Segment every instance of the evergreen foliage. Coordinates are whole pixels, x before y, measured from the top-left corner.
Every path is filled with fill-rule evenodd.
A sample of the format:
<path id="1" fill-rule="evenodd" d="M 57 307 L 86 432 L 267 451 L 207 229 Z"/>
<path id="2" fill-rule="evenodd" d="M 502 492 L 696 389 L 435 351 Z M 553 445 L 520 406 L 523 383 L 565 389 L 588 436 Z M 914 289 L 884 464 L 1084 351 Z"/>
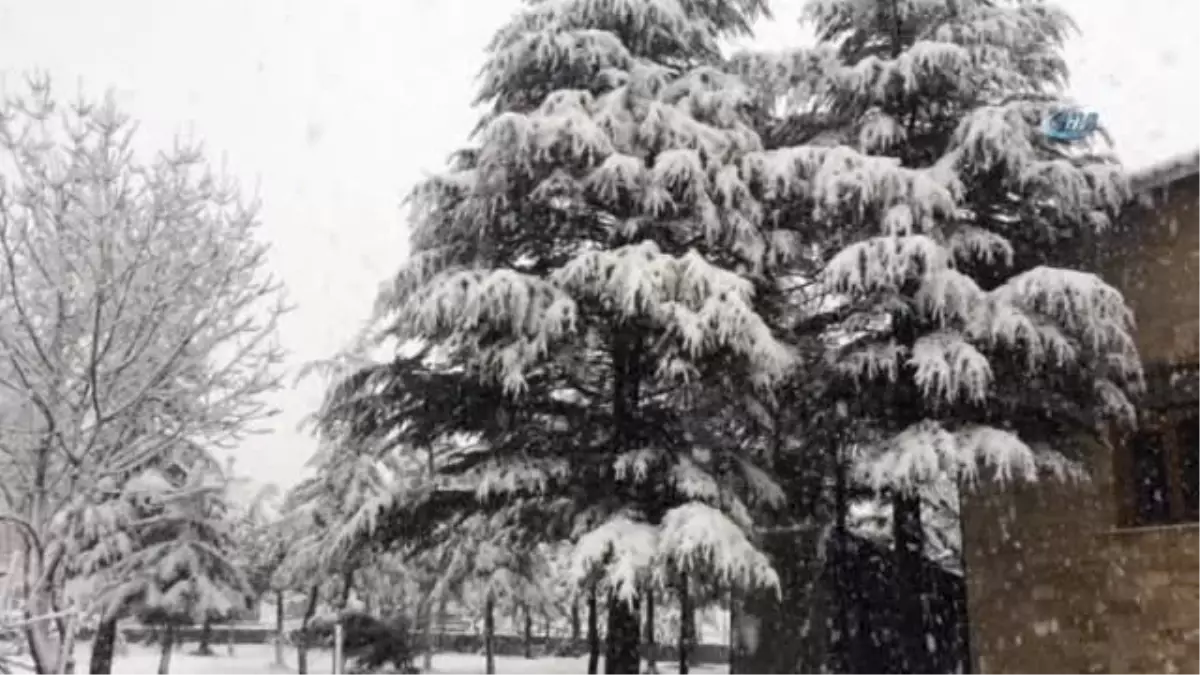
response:
<path id="1" fill-rule="evenodd" d="M 1098 277 L 1078 270 L 1067 253 L 1107 226 L 1130 196 L 1121 167 L 1090 149 L 1066 150 L 1041 136 L 1041 120 L 1061 104 L 1067 74 L 1061 51 L 1071 20 L 1047 2 L 984 0 L 812 0 L 805 14 L 820 42 L 810 50 L 722 55 L 721 40 L 746 31 L 766 8 L 749 0 L 549 0 L 527 3 L 490 43 L 478 99 L 487 109 L 471 145 L 411 193 L 412 255 L 378 297 L 377 339 L 421 348 L 385 364 L 363 364 L 338 379 L 317 418 L 331 481 L 349 491 L 335 541 L 392 541 L 441 555 L 497 537 L 512 537 L 505 551 L 570 540 L 578 584 L 597 582 L 610 594 L 607 669 L 620 673 L 638 667 L 638 596 L 646 587 L 674 588 L 681 575 L 713 589 L 777 588 L 776 563 L 763 552 L 764 525 L 829 522 L 826 471 L 853 463 L 855 486 L 893 498 L 892 535 L 904 573 L 920 550 L 920 521 L 945 531 L 956 518 L 958 485 L 1079 475 L 1079 459 L 1102 422 L 1128 423 L 1143 378 L 1123 297 Z M 922 515 L 921 496 L 939 508 Z"/>

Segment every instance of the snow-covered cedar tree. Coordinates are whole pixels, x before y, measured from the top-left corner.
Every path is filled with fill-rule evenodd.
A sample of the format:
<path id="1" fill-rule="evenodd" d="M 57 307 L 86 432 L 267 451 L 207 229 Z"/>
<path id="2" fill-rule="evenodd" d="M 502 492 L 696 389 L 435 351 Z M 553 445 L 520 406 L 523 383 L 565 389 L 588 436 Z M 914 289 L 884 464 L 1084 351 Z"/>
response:
<path id="1" fill-rule="evenodd" d="M 260 607 L 264 597 L 270 595 L 274 610 L 273 620 L 276 633 L 274 637 L 275 657 L 274 663 L 282 664 L 284 660 L 283 647 L 286 636 L 284 625 L 288 588 L 277 584 L 277 572 L 286 560 L 291 538 L 280 525 L 284 495 L 274 483 L 262 484 L 248 477 L 234 475 L 231 461 L 226 469 L 230 475 L 229 500 L 233 513 L 236 560 L 245 573 L 254 599 L 254 607 Z"/>
<path id="2" fill-rule="evenodd" d="M 73 554 L 58 568 L 65 582 L 66 602 L 99 621 L 93 641 L 90 672 L 111 673 L 118 621 L 138 611 L 142 594 L 138 585 L 128 583 L 129 567 L 147 544 L 162 535 L 162 508 L 190 489 L 182 476 L 201 470 L 215 474 L 220 471 L 219 463 L 209 450 L 193 443 L 179 442 L 166 454 L 160 454 L 145 465 L 123 475 L 101 477 L 94 489 L 71 496 L 53 524 L 50 536 L 72 542 Z M 64 625 L 59 625 L 60 634 L 68 635 Z"/>
<path id="3" fill-rule="evenodd" d="M 472 505 L 475 486 L 456 485 L 462 481 L 441 482 L 433 479 L 450 459 L 472 454 L 473 438 L 488 435 L 495 427 L 503 394 L 499 386 L 484 384 L 430 357 L 430 349 L 423 348 L 410 355 L 399 355 L 387 363 L 362 362 L 321 364 L 331 379 L 321 407 L 310 419 L 321 444 L 318 454 L 310 461 L 323 476 L 343 476 L 330 484 L 351 492 L 343 501 L 336 529 L 327 534 L 334 549 L 359 547 L 372 540 L 385 547 L 420 548 L 445 519 L 461 516 L 463 507 Z"/>
<path id="4" fill-rule="evenodd" d="M 806 11 L 822 40 L 840 45 L 836 61 L 810 96 L 808 109 L 837 112 L 841 126 L 821 134 L 829 146 L 789 151 L 817 177 L 830 165 L 854 165 L 854 171 L 835 174 L 844 189 L 881 195 L 874 208 L 822 199 L 821 189 L 809 194 L 813 229 L 833 232 L 827 258 L 822 278 L 827 289 L 841 295 L 839 367 L 862 388 L 881 383 L 884 396 L 858 397 L 857 413 L 892 429 L 892 435 L 880 444 L 876 479 L 898 487 L 918 483 L 950 466 L 953 475 L 970 481 L 986 466 L 989 476 L 1036 478 L 1039 465 L 1062 471 L 1071 434 L 1091 432 L 1100 416 L 1128 420 L 1132 409 L 1126 395 L 1141 385 L 1140 363 L 1130 335 L 1131 317 L 1121 295 L 1095 275 L 1063 267 L 1087 234 L 1106 226 L 1130 195 L 1120 166 L 1064 153 L 1041 135 L 1041 122 L 1062 101 L 1056 98 L 1068 75 L 1060 52 L 1071 23 L 1061 11 L 1043 2 L 816 0 Z M 769 63 L 821 61 L 808 56 L 745 56 L 747 70 Z"/>
<path id="5" fill-rule="evenodd" d="M 302 593 L 304 609 L 298 629 L 290 634 L 297 651 L 297 673 L 308 673 L 308 639 L 312 622 L 316 617 L 322 600 L 329 597 L 328 588 L 337 577 L 327 572 L 328 564 L 323 545 L 328 526 L 321 518 L 316 507 L 297 501 L 294 491 L 287 495 L 280 519 L 273 526 L 276 535 L 285 541 L 284 554 L 272 573 L 269 583 L 276 588 Z"/>
<path id="6" fill-rule="evenodd" d="M 261 396 L 276 386 L 278 351 L 273 332 L 281 298 L 277 284 L 265 274 L 266 248 L 257 238 L 256 210 L 227 178 L 210 170 L 198 148 L 182 143 L 145 158 L 133 151 L 133 123 L 109 101 L 60 106 L 44 81 L 35 81 L 25 94 L 7 98 L 0 108 L 0 153 L 8 169 L 0 186 L 0 331 L 0 412 L 6 431 L 0 441 L 0 473 L 7 477 L 0 501 L 0 518 L 17 526 L 32 552 L 23 566 L 25 606 L 37 616 L 64 602 L 60 565 L 74 556 L 74 542 L 51 533 L 73 505 L 100 502 L 114 485 L 97 483 L 97 477 L 131 476 L 183 440 L 213 447 L 233 443 L 268 413 Z M 40 672 L 62 672 L 60 635 L 41 620 L 28 633 L 33 662 Z"/>
<path id="7" fill-rule="evenodd" d="M 361 535 L 373 531 L 382 497 L 403 492 L 402 478 L 408 468 L 394 461 L 395 454 L 378 456 L 367 453 L 337 452 L 323 441 L 309 464 L 314 473 L 292 488 L 286 496 L 280 517 L 274 527 L 286 542 L 281 559 L 269 581 L 275 589 L 289 589 L 307 594 L 309 598 L 304 618 L 305 625 L 320 614 L 327 617 L 351 610 L 355 592 L 373 592 L 363 586 L 361 572 L 392 557 L 373 540 Z M 297 643 L 298 658 L 306 663 L 305 644 Z"/>
<path id="8" fill-rule="evenodd" d="M 189 466 L 170 465 L 157 472 L 146 472 L 131 481 L 126 490 L 138 504 L 136 508 L 143 513 L 133 549 L 114 564 L 98 594 L 113 606 L 103 608 L 108 617 L 128 608 L 136 612 L 143 622 L 164 624 L 162 663 L 159 668 L 166 668 L 173 648 L 173 631 L 177 624 L 200 623 L 231 616 L 246 610 L 254 594 L 237 559 L 234 518 L 226 498 L 227 481 L 218 465 L 205 457 Z"/>
<path id="9" fill-rule="evenodd" d="M 484 623 L 494 627 L 497 602 L 507 602 L 530 586 L 531 582 L 525 575 L 515 574 L 503 562 L 528 562 L 534 549 L 525 542 L 515 541 L 515 529 L 505 523 L 496 523 L 477 513 L 458 519 L 442 522 L 434 535 L 409 561 L 428 571 L 429 586 L 423 589 L 424 600 L 416 613 L 422 620 L 425 665 L 431 665 L 433 647 L 431 637 L 440 616 L 444 615 L 448 602 L 468 591 L 482 597 L 484 615 Z M 494 673 L 494 663 L 489 634 L 485 645 L 487 672 Z"/>
<path id="10" fill-rule="evenodd" d="M 909 496 L 895 501 L 898 542 L 902 577 L 909 576 L 920 516 L 914 488 L 945 475 L 968 484 L 979 478 L 1034 480 L 1044 474 L 1067 474 L 1103 421 L 1132 422 L 1129 396 L 1142 386 L 1140 362 L 1130 335 L 1131 317 L 1121 294 L 1095 275 L 1072 269 L 1071 257 L 1091 233 L 1107 226 L 1130 195 L 1121 167 L 1086 149 L 1058 147 L 1040 132 L 1045 116 L 1061 105 L 1067 74 L 1061 48 L 1073 24 L 1061 10 L 1046 2 L 977 0 L 812 0 L 805 13 L 821 44 L 814 49 L 734 57 L 731 69 L 789 94 L 787 123 L 775 143 L 810 147 L 774 149 L 788 178 L 764 172 L 762 181 L 794 195 L 793 207 L 825 254 L 821 289 L 841 296 L 831 330 L 840 343 L 835 364 L 843 373 L 855 428 L 880 436 L 862 471 L 874 484 Z M 914 630 L 914 649 L 923 649 L 924 637 Z M 871 205 L 846 195 L 874 195 Z"/>
<path id="11" fill-rule="evenodd" d="M 413 563 L 433 570 L 433 587 L 429 589 L 428 626 L 432 626 L 437 616 L 443 615 L 450 600 L 466 596 L 479 611 L 483 626 L 485 669 L 487 673 L 495 673 L 494 637 L 498 613 L 517 619 L 510 627 L 521 635 L 528 626 L 523 621 L 543 613 L 546 607 L 555 602 L 548 547 L 538 544 L 539 534 L 527 527 L 514 526 L 502 513 L 491 517 L 482 513 L 471 514 L 440 526 L 436 543 L 424 549 Z M 558 603 L 567 602 L 570 598 L 559 598 Z"/>
<path id="12" fill-rule="evenodd" d="M 245 570 L 256 598 L 260 598 L 270 591 L 281 590 L 274 587 L 272 583 L 275 570 L 281 565 L 286 554 L 288 543 L 275 523 L 280 519 L 283 494 L 275 484 L 260 484 L 248 477 L 235 475 L 231 461 L 226 468 L 228 479 L 228 498 L 234 529 L 239 565 Z"/>
<path id="13" fill-rule="evenodd" d="M 804 165 L 765 150 L 744 114 L 755 98 L 739 80 L 720 71 L 719 38 L 743 30 L 763 10 L 759 3 L 579 1 L 533 3 L 497 34 L 484 69 L 480 99 L 492 105 L 472 148 L 446 173 L 430 180 L 414 192 L 413 254 L 380 303 L 390 337 L 425 339 L 449 351 L 478 378 L 503 384 L 520 418 L 520 397 L 550 378 L 556 395 L 587 400 L 595 433 L 582 448 L 554 445 L 496 452 L 472 474 L 483 489 L 568 494 L 574 488 L 607 493 L 587 505 L 596 511 L 578 546 L 627 606 L 610 609 L 608 669 L 626 673 L 638 667 L 636 590 L 647 577 L 666 569 L 703 569 L 730 586 L 773 585 L 776 577 L 748 536 L 753 524 L 748 503 L 730 484 L 743 484 L 754 498 L 780 497 L 779 487 L 744 455 L 725 448 L 699 448 L 686 431 L 686 391 L 704 392 L 720 369 L 767 389 L 794 365 L 793 352 L 776 338 L 753 304 L 756 289 L 796 252 L 789 224 L 767 216 L 779 200 L 794 198 L 779 186 L 804 182 Z M 603 390 L 592 390 L 578 375 L 598 371 Z M 831 199 L 843 191 L 829 179 L 823 186 Z"/>
<path id="14" fill-rule="evenodd" d="M 367 563 L 372 552 L 368 542 L 346 536 L 348 520 L 363 512 L 363 504 L 390 490 L 392 475 L 385 464 L 369 454 L 334 453 L 323 445 L 309 463 L 315 473 L 294 486 L 286 496 L 279 527 L 290 538 L 284 560 L 277 570 L 274 582 L 279 586 L 299 589 L 323 584 L 327 577 L 352 578 L 355 570 Z M 353 584 L 342 583 L 342 603 L 337 603 L 335 609 L 340 610 L 349 596 Z"/>
<path id="15" fill-rule="evenodd" d="M 146 588 L 138 592 L 144 610 L 198 621 L 211 616 L 222 616 L 241 611 L 251 590 L 241 567 L 237 564 L 234 537 L 236 522 L 226 494 L 228 483 L 219 468 L 202 460 L 189 467 L 172 466 L 160 473 L 146 472 L 126 489 L 143 503 L 138 506 L 149 514 L 143 519 L 140 545 L 118 564 L 123 568 L 118 585 L 129 589 L 128 584 L 143 584 Z"/>

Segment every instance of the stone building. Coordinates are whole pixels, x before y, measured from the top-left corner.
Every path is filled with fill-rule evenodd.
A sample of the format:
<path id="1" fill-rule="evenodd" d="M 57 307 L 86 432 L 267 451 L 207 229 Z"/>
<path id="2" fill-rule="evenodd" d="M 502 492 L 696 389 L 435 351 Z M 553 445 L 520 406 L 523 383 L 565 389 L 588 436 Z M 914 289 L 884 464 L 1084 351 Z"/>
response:
<path id="1" fill-rule="evenodd" d="M 1079 484 L 1045 483 L 984 487 L 966 496 L 963 506 L 964 540 L 971 649 L 977 672 L 1037 673 L 1160 672 L 1198 672 L 1200 582 L 1198 578 L 1197 452 L 1198 410 L 1197 388 L 1200 225 L 1198 218 L 1200 152 L 1192 152 L 1142 171 L 1133 178 L 1139 201 L 1129 209 L 1122 225 L 1087 254 L 1095 271 L 1123 292 L 1137 319 L 1136 339 L 1147 371 L 1148 394 L 1139 402 L 1140 428 L 1135 434 L 1111 436 L 1087 456 L 1092 480 Z"/>

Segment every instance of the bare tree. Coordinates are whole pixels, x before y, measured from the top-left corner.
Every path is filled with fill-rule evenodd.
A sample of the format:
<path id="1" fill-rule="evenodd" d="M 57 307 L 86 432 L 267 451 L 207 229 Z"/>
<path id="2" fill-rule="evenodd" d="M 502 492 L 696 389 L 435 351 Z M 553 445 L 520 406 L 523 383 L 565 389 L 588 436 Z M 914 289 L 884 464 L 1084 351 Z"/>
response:
<path id="1" fill-rule="evenodd" d="M 270 413 L 262 396 L 277 386 L 281 352 L 275 338 L 276 322 L 284 308 L 281 288 L 265 271 L 267 248 L 258 238 L 257 205 L 242 198 L 235 184 L 206 165 L 201 148 L 180 142 L 146 161 L 132 149 L 135 127 L 110 99 L 62 106 L 52 96 L 48 80 L 33 78 L 27 92 L 0 104 L 0 405 L 0 517 L 19 528 L 25 537 L 22 593 L 28 617 L 69 613 L 64 561 L 71 555 L 72 539 L 53 535 L 73 508 L 117 484 L 187 442 L 215 448 L 232 447 Z M 32 622 L 26 632 L 38 672 L 61 672 L 69 666 L 70 620 Z"/>

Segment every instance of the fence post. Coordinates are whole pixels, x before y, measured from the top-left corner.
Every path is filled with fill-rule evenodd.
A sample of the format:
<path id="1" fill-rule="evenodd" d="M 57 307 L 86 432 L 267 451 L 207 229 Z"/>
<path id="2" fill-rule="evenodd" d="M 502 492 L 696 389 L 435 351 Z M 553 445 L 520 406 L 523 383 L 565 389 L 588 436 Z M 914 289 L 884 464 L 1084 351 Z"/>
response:
<path id="1" fill-rule="evenodd" d="M 342 671 L 343 629 L 342 625 L 339 621 L 334 624 L 334 642 L 332 671 L 333 675 L 342 675 Z"/>

